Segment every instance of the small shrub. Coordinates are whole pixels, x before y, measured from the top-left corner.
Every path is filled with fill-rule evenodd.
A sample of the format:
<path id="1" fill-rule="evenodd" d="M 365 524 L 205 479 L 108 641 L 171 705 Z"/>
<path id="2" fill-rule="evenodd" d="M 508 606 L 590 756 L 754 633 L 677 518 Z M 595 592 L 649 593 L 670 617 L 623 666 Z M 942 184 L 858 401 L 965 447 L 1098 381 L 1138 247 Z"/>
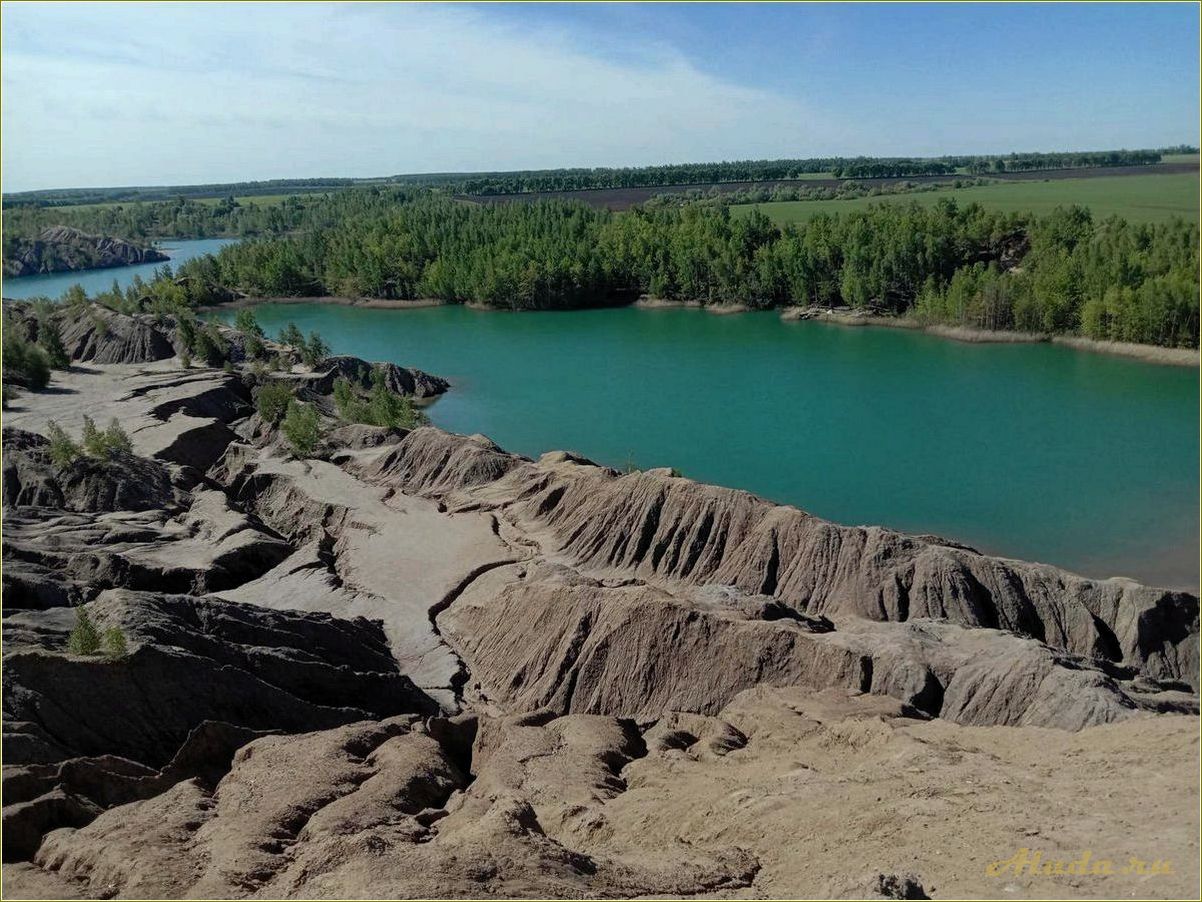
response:
<path id="1" fill-rule="evenodd" d="M 34 390 L 44 389 L 49 383 L 51 366 L 49 358 L 45 350 L 25 337 L 20 327 L 6 318 L 3 327 L 3 381 L 25 386 Z"/>
<path id="2" fill-rule="evenodd" d="M 118 453 L 132 453 L 132 442 L 129 436 L 121 426 L 118 420 L 114 417 L 103 434 L 107 455 L 111 457 Z"/>
<path id="3" fill-rule="evenodd" d="M 286 327 L 279 332 L 278 341 L 282 344 L 287 345 L 295 348 L 301 350 L 305 343 L 304 335 L 294 323 L 288 323 Z"/>
<path id="4" fill-rule="evenodd" d="M 340 416 L 349 422 L 394 428 L 410 429 L 427 422 L 426 415 L 416 408 L 410 398 L 393 392 L 386 387 L 383 369 L 376 367 L 372 374 L 372 388 L 366 398 L 361 398 L 349 381 L 344 378 L 337 379 L 334 386 L 334 401 Z"/>
<path id="5" fill-rule="evenodd" d="M 266 350 L 265 346 L 261 338 L 252 334 L 245 336 L 243 346 L 246 357 L 250 359 L 257 359 L 263 356 Z"/>
<path id="6" fill-rule="evenodd" d="M 84 306 L 88 303 L 88 297 L 86 292 L 81 285 L 77 283 L 72 285 L 65 291 L 61 297 L 62 302 L 66 305 L 73 308 L 80 308 Z"/>
<path id="7" fill-rule="evenodd" d="M 48 452 L 52 462 L 59 467 L 68 466 L 80 457 L 82 452 L 80 446 L 52 419 L 47 425 L 49 444 Z"/>
<path id="8" fill-rule="evenodd" d="M 221 366 L 228 358 L 228 345 L 215 324 L 208 323 L 196 331 L 195 339 L 192 346 L 193 351 L 201 358 L 206 365 L 213 367 Z"/>
<path id="9" fill-rule="evenodd" d="M 289 402 L 286 414 L 281 424 L 281 429 L 296 455 L 300 457 L 311 457 L 321 438 L 320 418 L 314 407 L 299 402 L 294 399 Z"/>
<path id="10" fill-rule="evenodd" d="M 235 313 L 234 325 L 237 330 L 248 336 L 263 337 L 264 333 L 255 316 L 254 312 L 248 308 L 241 308 Z"/>
<path id="11" fill-rule="evenodd" d="M 186 350 L 185 350 L 180 353 L 179 357 L 182 368 L 187 369 L 191 368 L 192 364 L 192 358 L 190 353 Z"/>
<path id="12" fill-rule="evenodd" d="M 70 366 L 70 360 L 62 341 L 60 328 L 58 322 L 50 316 L 39 317 L 38 336 L 38 344 L 45 353 L 50 367 L 54 369 L 65 370 Z"/>
<path id="13" fill-rule="evenodd" d="M 236 311 L 234 325 L 244 335 L 243 346 L 246 357 L 253 359 L 261 357 L 265 351 L 265 346 L 263 341 L 264 333 L 252 310 L 244 307 Z"/>
<path id="14" fill-rule="evenodd" d="M 179 316 L 176 329 L 177 343 L 186 351 L 190 351 L 194 346 L 196 338 L 197 329 L 195 317 L 190 314 Z"/>
<path id="15" fill-rule="evenodd" d="M 307 340 L 303 341 L 299 347 L 303 362 L 312 369 L 318 366 L 329 354 L 329 347 L 316 331 L 311 331 Z"/>
<path id="16" fill-rule="evenodd" d="M 101 651 L 107 657 L 114 659 L 123 658 L 128 652 L 128 646 L 124 633 L 118 628 L 108 628 L 101 637 Z"/>
<path id="17" fill-rule="evenodd" d="M 100 458 L 107 456 L 103 435 L 98 429 L 90 416 L 84 414 L 81 438 L 84 453 L 91 457 Z"/>
<path id="18" fill-rule="evenodd" d="M 103 431 L 98 429 L 91 417 L 84 415 L 81 438 L 83 450 L 88 456 L 102 460 L 110 459 L 120 453 L 132 453 L 132 442 L 116 418 L 112 419 L 108 427 Z"/>
<path id="19" fill-rule="evenodd" d="M 294 397 L 292 388 L 282 381 L 270 381 L 259 387 L 255 394 L 256 409 L 263 420 L 273 425 L 278 424 L 287 412 L 290 403 Z"/>
<path id="20" fill-rule="evenodd" d="M 84 607 L 75 607 L 75 625 L 68 639 L 68 651 L 73 654 L 80 655 L 94 655 L 100 650 L 101 642 L 101 637 Z"/>

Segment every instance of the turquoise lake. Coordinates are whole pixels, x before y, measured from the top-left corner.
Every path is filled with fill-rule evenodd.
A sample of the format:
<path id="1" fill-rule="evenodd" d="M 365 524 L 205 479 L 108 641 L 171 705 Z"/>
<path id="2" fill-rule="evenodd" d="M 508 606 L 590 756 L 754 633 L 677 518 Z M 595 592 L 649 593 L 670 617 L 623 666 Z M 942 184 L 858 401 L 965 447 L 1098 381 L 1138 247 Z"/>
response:
<path id="1" fill-rule="evenodd" d="M 1126 575 L 1153 584 L 1194 588 L 1198 585 L 1198 369 L 1154 365 L 1049 345 L 968 345 L 904 330 L 781 322 L 775 313 L 717 316 L 694 310 L 615 309 L 521 314 L 479 311 L 456 306 L 390 310 L 311 304 L 256 306 L 258 320 L 272 336 L 288 322 L 320 332 L 335 352 L 414 366 L 451 379 L 453 388 L 428 411 L 435 424 L 455 432 L 483 432 L 507 449 L 531 456 L 552 449 L 571 449 L 608 465 L 674 466 L 691 478 L 745 489 L 841 523 L 881 525 L 950 537 L 991 553 L 1052 563 L 1093 577 Z"/>
<path id="2" fill-rule="evenodd" d="M 115 280 L 123 288 L 131 284 L 135 275 L 139 275 L 145 280 L 149 280 L 157 269 L 166 264 L 160 262 L 132 266 L 54 273 L 3 279 L 2 293 L 4 298 L 23 299 L 45 295 L 56 300 L 74 284 L 80 284 L 91 295 L 108 290 Z M 169 265 L 176 266 L 198 256 L 217 253 L 223 246 L 232 243 L 235 239 L 206 239 L 182 240 L 170 239 L 159 244 L 158 248 L 170 257 Z"/>

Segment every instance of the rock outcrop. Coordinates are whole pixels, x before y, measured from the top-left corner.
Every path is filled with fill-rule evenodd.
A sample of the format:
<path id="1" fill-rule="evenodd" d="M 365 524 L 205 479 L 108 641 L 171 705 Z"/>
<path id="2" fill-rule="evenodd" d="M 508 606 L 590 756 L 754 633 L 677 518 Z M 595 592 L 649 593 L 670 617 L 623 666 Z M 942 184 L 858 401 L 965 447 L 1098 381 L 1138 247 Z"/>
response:
<path id="1" fill-rule="evenodd" d="M 316 393 L 329 395 L 333 390 L 334 382 L 343 377 L 364 390 L 372 387 L 373 371 L 379 370 L 382 374 L 385 387 L 391 392 L 420 399 L 435 397 L 446 392 L 450 385 L 446 380 L 413 368 L 401 367 L 391 363 L 373 364 L 356 357 L 340 355 L 326 358 L 316 370 L 309 386 Z"/>
<path id="2" fill-rule="evenodd" d="M 138 264 L 166 261 L 170 257 L 151 247 L 141 246 L 119 238 L 91 235 L 67 226 L 53 226 L 45 229 L 35 238 L 16 242 L 9 252 L 3 261 L 4 275 L 9 277 L 88 269 L 117 267 Z"/>

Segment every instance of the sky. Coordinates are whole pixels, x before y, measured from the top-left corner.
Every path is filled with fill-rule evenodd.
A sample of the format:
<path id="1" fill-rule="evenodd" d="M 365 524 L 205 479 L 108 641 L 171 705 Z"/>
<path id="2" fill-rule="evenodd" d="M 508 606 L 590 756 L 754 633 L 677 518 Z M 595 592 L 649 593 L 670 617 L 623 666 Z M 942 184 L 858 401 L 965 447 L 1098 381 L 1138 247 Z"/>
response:
<path id="1" fill-rule="evenodd" d="M 1199 6 L 1193 3 L 979 4 L 271 4 L 4 3 L 1 11 L 0 165 L 5 192 L 50 188 L 213 183 L 279 178 L 376 176 L 418 172 L 476 171 L 838 155 L 926 155 L 1161 146 L 1199 141 Z"/>

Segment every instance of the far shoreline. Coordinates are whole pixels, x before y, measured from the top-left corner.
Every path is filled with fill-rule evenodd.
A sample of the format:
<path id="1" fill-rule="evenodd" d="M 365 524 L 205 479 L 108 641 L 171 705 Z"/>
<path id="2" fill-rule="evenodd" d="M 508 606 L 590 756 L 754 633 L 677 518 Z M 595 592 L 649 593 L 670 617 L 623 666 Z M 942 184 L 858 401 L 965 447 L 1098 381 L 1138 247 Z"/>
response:
<path id="1" fill-rule="evenodd" d="M 1202 359 L 1199 349 L 1165 347 L 1135 343 L 1097 340 L 1082 336 L 986 329 L 942 324 L 924 324 L 910 318 L 847 308 L 801 307 L 775 308 L 782 322 L 810 321 L 847 327 L 874 327 L 912 330 L 948 340 L 973 344 L 1056 344 L 1075 350 L 1123 357 L 1153 364 L 1198 368 Z M 302 297 L 243 297 L 227 302 L 199 307 L 203 313 L 254 306 L 260 304 L 321 304 L 372 309 L 405 310 L 454 305 L 454 302 L 433 298 L 406 300 L 325 295 Z M 741 303 L 706 304 L 701 302 L 644 297 L 624 306 L 647 310 L 668 309 L 694 309 L 714 315 L 729 315 L 752 312 L 756 309 Z M 517 311 L 468 302 L 468 309 L 491 312 L 562 312 L 558 311 Z M 568 312 L 593 308 L 569 308 Z"/>

